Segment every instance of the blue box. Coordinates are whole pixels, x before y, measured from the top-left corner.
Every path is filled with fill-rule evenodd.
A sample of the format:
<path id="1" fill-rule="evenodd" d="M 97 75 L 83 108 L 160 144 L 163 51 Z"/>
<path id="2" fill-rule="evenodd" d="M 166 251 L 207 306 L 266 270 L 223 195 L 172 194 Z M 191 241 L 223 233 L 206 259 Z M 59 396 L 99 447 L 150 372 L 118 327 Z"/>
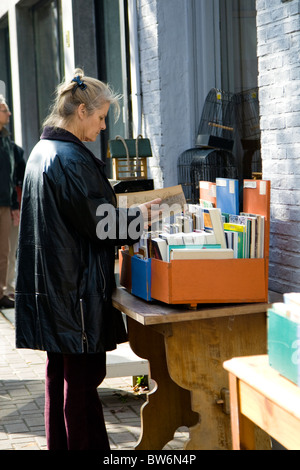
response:
<path id="1" fill-rule="evenodd" d="M 292 321 L 288 318 L 282 315 L 275 310 L 269 309 L 268 312 L 268 353 L 270 366 L 277 370 L 280 374 L 299 386 L 300 384 L 300 324 Z"/>
<path id="2" fill-rule="evenodd" d="M 216 189 L 217 207 L 224 213 L 232 214 L 237 215 L 240 213 L 239 202 L 239 182 L 237 179 L 223 178 L 216 178 Z"/>
<path id="3" fill-rule="evenodd" d="M 131 261 L 131 278 L 132 282 L 131 289 L 131 293 L 145 300 L 150 301 L 152 300 L 151 295 L 151 258 L 147 259 L 142 259 L 137 256 L 132 256 Z"/>

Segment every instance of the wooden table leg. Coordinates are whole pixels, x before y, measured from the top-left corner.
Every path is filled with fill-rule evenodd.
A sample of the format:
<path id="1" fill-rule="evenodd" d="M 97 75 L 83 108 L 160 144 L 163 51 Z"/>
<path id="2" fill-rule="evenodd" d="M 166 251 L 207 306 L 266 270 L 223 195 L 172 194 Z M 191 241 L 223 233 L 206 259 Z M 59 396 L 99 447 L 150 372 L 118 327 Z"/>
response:
<path id="1" fill-rule="evenodd" d="M 150 327 L 146 327 L 128 317 L 128 326 L 129 340 L 131 347 L 136 354 L 144 359 L 148 359 L 150 366 L 150 377 L 156 382 L 157 386 L 153 391 L 147 394 L 147 403 L 144 404 L 141 410 L 141 416 L 142 424 L 141 435 L 136 447 L 137 450 L 160 450 L 172 439 L 177 428 L 181 426 L 192 426 L 199 421 L 199 414 L 191 410 L 191 396 L 189 391 L 184 389 L 177 384 L 170 378 L 166 361 L 164 335 L 156 331 Z"/>
<path id="2" fill-rule="evenodd" d="M 191 391 L 192 397 L 192 409 L 201 415 L 200 423 L 190 429 L 190 439 L 186 448 L 190 450 L 219 450 L 232 448 L 231 439 L 230 416 L 224 413 L 222 407 L 219 403 L 222 389 L 228 389 L 228 374 L 223 367 L 224 361 L 235 357 L 266 353 L 266 317 L 265 312 L 260 314 L 244 315 L 233 317 L 225 317 L 177 323 L 172 324 L 172 336 L 165 337 L 168 368 L 171 378 L 180 386 Z M 270 449 L 270 439 L 265 435 L 260 437 L 261 448 Z"/>
<path id="3" fill-rule="evenodd" d="M 230 399 L 231 419 L 232 441 L 232 450 L 240 450 L 240 422 L 239 401 L 238 386 L 238 382 L 237 378 L 233 375 L 229 374 Z"/>
<path id="4" fill-rule="evenodd" d="M 240 413 L 240 404 L 239 383 L 239 379 L 235 376 L 229 372 L 230 403 L 231 414 L 232 450 L 256 450 L 255 435 L 255 427 L 254 423 Z"/>

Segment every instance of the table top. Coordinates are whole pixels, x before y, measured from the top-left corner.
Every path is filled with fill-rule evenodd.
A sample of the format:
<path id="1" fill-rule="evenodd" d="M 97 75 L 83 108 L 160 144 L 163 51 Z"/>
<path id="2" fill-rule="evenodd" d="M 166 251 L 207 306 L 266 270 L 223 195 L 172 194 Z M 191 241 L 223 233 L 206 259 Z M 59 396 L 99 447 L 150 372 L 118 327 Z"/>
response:
<path id="1" fill-rule="evenodd" d="M 267 303 L 232 304 L 228 305 L 220 304 L 198 305 L 197 309 L 192 309 L 185 305 L 170 305 L 155 301 L 149 302 L 143 300 L 131 294 L 124 287 L 117 287 L 114 292 L 112 297 L 113 305 L 129 317 L 144 325 L 154 325 L 179 322 L 205 319 L 221 317 L 229 317 L 237 315 L 242 315 L 266 312 L 270 305 Z"/>
<path id="2" fill-rule="evenodd" d="M 282 376 L 274 369 L 269 364 L 269 360 L 267 355 L 261 356 L 254 356 L 235 358 L 228 361 L 224 362 L 224 368 L 229 372 L 236 376 L 240 380 L 247 384 L 260 393 L 265 397 L 278 405 L 292 415 L 300 419 L 300 387 Z"/>

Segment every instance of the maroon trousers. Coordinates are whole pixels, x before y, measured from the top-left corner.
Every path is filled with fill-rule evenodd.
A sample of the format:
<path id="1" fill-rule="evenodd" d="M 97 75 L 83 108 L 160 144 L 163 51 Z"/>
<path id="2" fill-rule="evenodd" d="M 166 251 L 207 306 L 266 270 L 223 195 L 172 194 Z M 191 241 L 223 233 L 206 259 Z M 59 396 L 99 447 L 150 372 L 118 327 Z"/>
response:
<path id="1" fill-rule="evenodd" d="M 90 450 L 109 451 L 110 449 L 103 414 L 102 405 L 98 395 L 97 388 L 103 380 L 106 373 L 106 354 L 85 354 L 79 355 L 47 353 L 45 399 L 45 425 L 48 450 Z"/>

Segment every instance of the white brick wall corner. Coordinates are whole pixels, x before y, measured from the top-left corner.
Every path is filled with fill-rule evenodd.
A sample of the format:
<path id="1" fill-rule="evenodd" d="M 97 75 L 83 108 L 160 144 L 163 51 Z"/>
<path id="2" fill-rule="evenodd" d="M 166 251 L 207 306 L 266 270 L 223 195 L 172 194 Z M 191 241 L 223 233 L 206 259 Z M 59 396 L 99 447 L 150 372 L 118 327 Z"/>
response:
<path id="1" fill-rule="evenodd" d="M 269 285 L 270 289 L 281 293 L 300 290 L 300 136 L 300 5 L 300 0 L 257 0 L 258 55 L 259 59 L 259 74 L 262 158 L 263 162 L 263 177 L 272 181 L 271 209 L 270 260 L 270 278 Z"/>

